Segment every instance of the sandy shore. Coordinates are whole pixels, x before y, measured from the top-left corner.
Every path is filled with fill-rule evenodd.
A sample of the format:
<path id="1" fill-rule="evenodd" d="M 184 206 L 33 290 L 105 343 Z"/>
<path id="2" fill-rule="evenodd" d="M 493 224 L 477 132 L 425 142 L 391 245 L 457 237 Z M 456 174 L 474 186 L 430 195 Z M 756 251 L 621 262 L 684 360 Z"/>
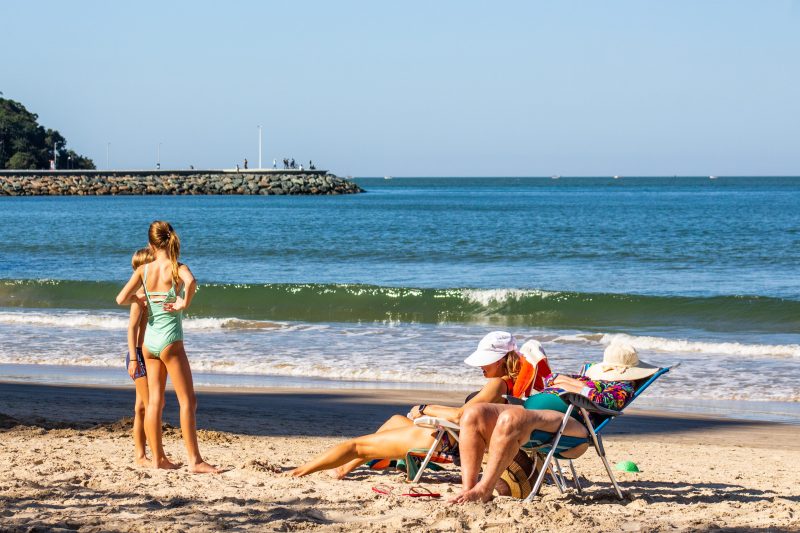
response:
<path id="1" fill-rule="evenodd" d="M 315 391 L 291 389 L 199 391 L 198 422 L 202 449 L 208 460 L 229 470 L 218 476 L 192 476 L 184 469 L 168 472 L 134 467 L 129 415 L 134 400 L 131 388 L 73 387 L 0 383 L 0 530 L 27 531 L 33 528 L 91 531 L 217 531 L 223 529 L 361 531 L 437 530 L 456 531 L 600 531 L 751 530 L 800 531 L 800 428 L 781 424 L 748 422 L 630 410 L 605 437 L 610 461 L 635 460 L 642 472 L 618 475 L 628 498 L 617 502 L 599 461 L 590 451 L 576 463 L 587 491 L 560 496 L 553 486 L 544 487 L 542 497 L 528 504 L 501 497 L 488 504 L 453 506 L 441 501 L 378 495 L 370 489 L 379 482 L 404 489 L 402 473 L 358 470 L 347 480 L 336 481 L 322 474 L 294 480 L 277 474 L 344 438 L 371 431 L 392 414 L 403 413 L 415 402 L 458 404 L 464 394 L 409 391 Z M 452 468 L 424 477 L 424 485 L 448 497 L 457 491 L 458 471 Z M 178 429 L 172 428 L 165 431 L 165 448 L 174 459 L 186 459 Z M 176 400 L 169 392 L 165 422 L 177 426 Z"/>

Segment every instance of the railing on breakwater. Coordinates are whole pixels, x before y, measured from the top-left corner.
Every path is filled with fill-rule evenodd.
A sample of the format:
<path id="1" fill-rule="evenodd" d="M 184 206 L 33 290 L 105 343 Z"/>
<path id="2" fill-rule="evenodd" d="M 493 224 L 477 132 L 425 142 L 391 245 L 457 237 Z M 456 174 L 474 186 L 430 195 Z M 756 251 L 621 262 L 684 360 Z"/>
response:
<path id="1" fill-rule="evenodd" d="M 204 174 L 253 174 L 276 175 L 282 174 L 297 175 L 326 175 L 330 171 L 322 169 L 275 169 L 271 168 L 265 169 L 238 169 L 231 169 L 108 169 L 100 170 L 96 169 L 88 170 L 83 169 L 29 170 L 10 170 L 0 169 L 0 176 L 41 176 L 74 175 L 119 176 L 166 176 Z"/>

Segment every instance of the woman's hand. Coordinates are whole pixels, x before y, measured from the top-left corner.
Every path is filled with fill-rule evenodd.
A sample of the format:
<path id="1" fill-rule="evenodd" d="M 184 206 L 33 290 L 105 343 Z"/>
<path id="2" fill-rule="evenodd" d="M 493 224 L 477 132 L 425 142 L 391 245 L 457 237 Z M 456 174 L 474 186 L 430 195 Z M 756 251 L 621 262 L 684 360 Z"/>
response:
<path id="1" fill-rule="evenodd" d="M 424 415 L 423 411 L 426 405 L 417 405 L 413 406 L 407 415 L 408 419 L 414 420 Z"/>
<path id="2" fill-rule="evenodd" d="M 174 302 L 165 302 L 163 305 L 163 309 L 168 312 L 177 312 L 181 310 L 186 308 L 185 301 L 182 297 L 177 297 Z"/>
<path id="3" fill-rule="evenodd" d="M 570 392 L 575 392 L 580 393 L 583 389 L 585 387 L 585 383 L 577 379 L 567 376 L 568 375 L 559 374 L 553 381 L 553 386 L 563 389 Z"/>

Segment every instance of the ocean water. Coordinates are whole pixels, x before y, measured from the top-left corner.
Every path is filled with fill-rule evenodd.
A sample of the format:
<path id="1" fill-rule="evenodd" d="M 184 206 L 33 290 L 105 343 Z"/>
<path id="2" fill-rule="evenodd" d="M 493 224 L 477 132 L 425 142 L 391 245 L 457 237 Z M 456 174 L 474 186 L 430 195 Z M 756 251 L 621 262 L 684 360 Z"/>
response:
<path id="1" fill-rule="evenodd" d="M 129 275 L 131 253 L 146 243 L 147 225 L 156 218 L 172 221 L 182 240 L 182 257 L 201 283 L 186 324 L 186 344 L 197 383 L 239 387 L 270 385 L 340 387 L 478 388 L 481 373 L 461 363 L 488 330 L 503 329 L 542 341 L 554 367 L 565 372 L 602 357 L 602 349 L 613 339 L 622 336 L 638 348 L 643 359 L 664 365 L 682 364 L 643 396 L 640 406 L 711 409 L 736 416 L 800 421 L 800 178 L 611 178 L 357 179 L 367 194 L 335 197 L 126 197 L 0 198 L 0 379 L 80 383 L 129 383 L 123 364 L 127 311 L 114 305 L 114 296 Z"/>

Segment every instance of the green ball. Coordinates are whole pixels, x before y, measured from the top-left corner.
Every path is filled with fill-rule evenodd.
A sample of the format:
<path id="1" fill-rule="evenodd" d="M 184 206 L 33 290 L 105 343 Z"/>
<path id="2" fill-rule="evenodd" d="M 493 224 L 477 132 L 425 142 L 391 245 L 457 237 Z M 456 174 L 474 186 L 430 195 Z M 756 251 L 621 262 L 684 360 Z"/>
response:
<path id="1" fill-rule="evenodd" d="M 633 461 L 625 460 L 626 461 L 621 461 L 615 465 L 615 469 L 619 471 L 628 472 L 640 472 L 639 468 Z"/>

